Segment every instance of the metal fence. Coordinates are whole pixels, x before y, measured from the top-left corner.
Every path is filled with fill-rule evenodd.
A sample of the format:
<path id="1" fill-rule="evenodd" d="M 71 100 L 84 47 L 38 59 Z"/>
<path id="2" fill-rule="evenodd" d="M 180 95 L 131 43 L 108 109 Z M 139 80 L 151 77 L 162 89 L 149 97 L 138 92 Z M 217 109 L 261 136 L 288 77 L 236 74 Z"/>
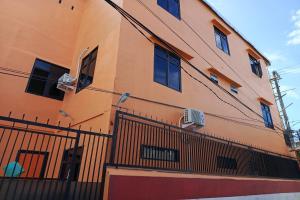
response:
<path id="1" fill-rule="evenodd" d="M 99 199 L 101 195 L 101 185 L 103 166 L 106 158 L 107 148 L 111 135 L 64 127 L 51 125 L 48 123 L 41 123 L 17 119 L 9 117 L 0 117 L 0 199 L 93 199 Z"/>
<path id="2" fill-rule="evenodd" d="M 106 167 L 108 165 L 119 167 L 154 169 L 203 174 L 228 175 L 283 178 L 296 179 L 300 178 L 299 169 L 296 161 L 292 158 L 252 148 L 247 146 L 179 128 L 171 125 L 135 115 L 117 111 L 115 116 L 114 131 L 112 135 L 53 125 L 8 117 L 0 116 L 0 199 L 101 199 Z"/>
<path id="3" fill-rule="evenodd" d="M 157 169 L 206 174 L 246 176 L 299 179 L 300 175 L 297 161 L 292 158 L 269 152 L 264 151 L 240 144 L 220 139 L 196 132 L 188 131 L 172 125 L 156 121 L 139 116 L 122 112 L 117 112 L 116 116 L 112 151 L 110 159 L 110 163 L 117 167 L 127 167 Z"/>

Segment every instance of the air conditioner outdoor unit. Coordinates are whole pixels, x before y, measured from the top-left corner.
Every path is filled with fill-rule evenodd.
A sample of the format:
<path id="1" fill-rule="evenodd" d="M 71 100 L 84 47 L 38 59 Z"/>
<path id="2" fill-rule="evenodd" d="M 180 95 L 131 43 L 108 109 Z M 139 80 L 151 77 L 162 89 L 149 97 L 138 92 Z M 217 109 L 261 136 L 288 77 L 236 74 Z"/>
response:
<path id="1" fill-rule="evenodd" d="M 77 80 L 77 79 L 72 77 L 70 74 L 66 73 L 65 74 L 61 76 L 58 80 L 57 88 L 65 92 L 70 92 L 74 90 L 75 90 L 76 86 L 75 87 Z"/>
<path id="2" fill-rule="evenodd" d="M 191 128 L 189 127 L 196 128 L 200 128 L 204 126 L 205 124 L 205 119 L 204 112 L 198 110 L 192 109 L 185 109 L 184 112 L 184 114 L 182 128 Z"/>

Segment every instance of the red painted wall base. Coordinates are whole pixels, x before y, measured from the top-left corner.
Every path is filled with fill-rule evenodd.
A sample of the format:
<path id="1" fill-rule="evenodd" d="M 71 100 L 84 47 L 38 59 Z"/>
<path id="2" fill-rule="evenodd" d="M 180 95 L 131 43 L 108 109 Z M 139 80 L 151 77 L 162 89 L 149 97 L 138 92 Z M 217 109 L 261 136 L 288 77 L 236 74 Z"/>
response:
<path id="1" fill-rule="evenodd" d="M 140 177 L 128 176 L 110 175 L 109 194 L 109 200 L 116 200 L 155 200 L 164 199 L 162 200 L 185 199 L 194 199 L 216 197 L 230 197 L 235 196 L 258 195 L 263 194 L 286 193 L 291 193 L 300 192 L 300 181 L 266 180 L 246 180 L 224 179 L 184 178 L 160 177 Z"/>

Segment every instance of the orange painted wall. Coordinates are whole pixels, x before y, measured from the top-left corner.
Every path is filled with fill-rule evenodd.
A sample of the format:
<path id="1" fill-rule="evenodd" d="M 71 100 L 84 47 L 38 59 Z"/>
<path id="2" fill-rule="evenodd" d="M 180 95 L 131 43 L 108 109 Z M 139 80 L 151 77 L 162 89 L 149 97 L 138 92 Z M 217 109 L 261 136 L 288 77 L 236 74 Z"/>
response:
<path id="1" fill-rule="evenodd" d="M 135 96 L 187 108 L 195 108 L 211 114 L 221 115 L 242 122 L 248 123 L 247 125 L 222 119 L 211 115 L 206 115 L 206 126 L 199 131 L 260 147 L 264 149 L 285 154 L 289 154 L 280 130 L 265 129 L 263 122 L 258 122 L 251 120 L 233 108 L 220 101 L 206 88 L 192 79 L 182 71 L 182 92 L 178 92 L 153 81 L 154 71 L 154 45 L 147 40 L 132 27 L 124 18 L 122 22 L 117 72 L 115 83 L 115 90 L 119 92 L 128 92 Z M 271 86 L 268 80 L 268 73 L 266 63 L 261 60 L 264 75 L 262 80 L 252 73 L 247 50 L 249 48 L 248 44 L 232 31 L 228 38 L 231 55 L 227 55 L 217 48 L 215 44 L 213 24 L 211 20 L 217 18 L 199 1 L 181 1 L 181 20 L 179 20 L 157 5 L 155 0 L 142 2 L 155 13 L 193 47 L 197 53 L 182 41 L 137 1 L 126 0 L 123 7 L 135 17 L 170 44 L 194 57 L 190 62 L 209 75 L 208 68 L 213 67 L 232 79 L 242 85 L 237 96 L 242 101 L 257 112 L 261 114 L 260 102 L 256 98 L 263 97 L 272 102 L 271 110 L 274 123 L 281 128 L 281 123 L 272 92 Z M 136 100 L 131 97 L 123 106 L 128 109 L 161 119 L 177 124 L 183 112 L 178 109 Z M 213 84 L 200 75 L 188 65 L 182 62 L 183 67 L 214 90 L 220 97 L 236 106 L 252 118 L 262 121 L 255 115 L 224 93 Z M 206 44 L 198 38 L 192 30 L 188 28 L 185 21 L 205 40 Z M 230 90 L 230 84 L 221 80 L 220 85 Z M 229 64 L 230 68 L 222 61 L 220 57 Z M 211 47 L 217 55 L 210 49 Z"/>
<path id="2" fill-rule="evenodd" d="M 71 67 L 73 54 L 79 25 L 78 21 L 80 19 L 84 2 L 78 0 L 66 1 L 61 4 L 56 1 L 48 1 L 30 0 L 26 1 L 18 0 L 15 1 L 3 0 L 0 3 L 1 10 L 0 15 L 0 22 L 1 26 L 0 31 L 0 66 L 28 73 L 30 74 L 36 57 L 67 68 Z M 26 119 L 34 119 L 37 115 L 40 121 L 46 121 L 47 117 L 55 122 L 59 109 L 62 105 L 62 101 L 55 100 L 30 94 L 25 92 L 28 80 L 26 79 L 0 74 L 0 89 L 1 93 L 0 104 L 0 115 L 7 115 L 12 110 L 12 116 L 21 117 L 24 112 L 26 115 Z M 72 4 L 76 9 L 71 10 Z"/>
<path id="3" fill-rule="evenodd" d="M 114 82 L 119 44 L 120 25 L 121 17 L 104 1 L 94 0 L 90 0 L 85 2 L 85 7 L 81 17 L 80 26 L 76 43 L 75 51 L 72 62 L 71 75 L 76 76 L 78 58 L 80 54 L 85 48 L 89 47 L 91 52 L 98 45 L 98 52 L 92 87 L 100 88 L 113 91 L 114 87 Z M 112 100 L 112 95 L 108 93 L 98 92 L 85 89 L 77 93 L 66 94 L 62 109 L 71 115 L 76 120 L 72 123 L 78 123 L 82 125 L 84 129 L 88 129 L 92 126 L 94 130 L 99 130 L 101 127 L 104 132 L 109 131 L 110 125 L 110 115 Z M 95 118 L 83 124 L 80 123 L 90 118 Z M 121 0 L 117 2 L 122 4 Z"/>
<path id="4" fill-rule="evenodd" d="M 104 0 L 77 0 L 65 1 L 61 4 L 56 1 L 47 1 L 29 0 L 25 2 L 18 0 L 14 1 L 2 0 L 0 4 L 2 11 L 0 15 L 1 28 L 0 33 L 0 66 L 16 69 L 30 73 L 34 62 L 37 57 L 62 66 L 69 68 L 71 75 L 76 76 L 79 55 L 85 48 L 89 47 L 90 51 L 98 45 L 98 54 L 93 84 L 90 86 L 118 92 L 129 92 L 135 96 L 188 108 L 196 108 L 211 114 L 206 116 L 206 126 L 200 131 L 248 144 L 256 145 L 265 149 L 284 154 L 289 154 L 286 146 L 279 130 L 275 131 L 264 127 L 263 123 L 246 120 L 244 115 L 218 100 L 210 91 L 189 78 L 186 74 L 182 71 L 182 92 L 178 92 L 161 85 L 153 81 L 154 57 L 154 45 L 150 43 L 144 38 L 110 6 Z M 168 42 L 177 48 L 193 56 L 192 63 L 209 75 L 208 68 L 213 67 L 232 79 L 242 85 L 237 96 L 241 100 L 257 112 L 261 113 L 258 97 L 263 97 L 274 104 L 271 108 L 274 123 L 278 126 L 282 126 L 268 79 L 266 63 L 262 62 L 264 76 L 261 80 L 251 72 L 247 50 L 250 46 L 232 31 L 228 38 L 231 53 L 230 57 L 217 48 L 215 43 L 213 26 L 211 20 L 217 18 L 198 0 L 181 1 L 181 12 L 182 20 L 178 20 L 156 4 L 156 0 L 141 0 L 165 22 L 171 27 L 195 49 L 196 53 L 154 17 L 142 6 L 134 0 L 114 0 L 121 6 Z M 102 128 L 105 133 L 112 129 L 113 114 L 112 104 L 116 104 L 119 97 L 107 93 L 83 90 L 78 93 L 67 93 L 63 102 L 33 95 L 24 92 L 27 84 L 28 80 L 0 74 L 0 88 L 1 94 L 0 105 L 0 115 L 6 115 L 11 109 L 17 117 L 24 113 L 29 114 L 28 119 L 37 116 L 42 120 L 50 117 L 53 121 L 60 120 L 66 123 L 72 122 L 77 127 L 82 124 L 84 129 L 88 129 L 92 126 L 94 131 Z M 130 111 L 134 110 L 165 121 L 177 123 L 182 114 L 182 110 L 137 100 L 130 98 L 123 106 Z M 219 95 L 227 101 L 235 105 L 253 118 L 259 119 L 222 92 L 210 82 L 206 80 L 186 64 L 182 63 L 183 67 L 213 89 Z M 60 108 L 72 116 L 73 120 L 63 118 L 58 114 Z M 198 38 L 192 30 L 188 28 L 185 21 L 205 40 L 206 44 Z M 229 117 L 235 120 L 235 122 L 213 116 L 213 114 Z M 229 90 L 229 84 L 221 79 L 220 84 Z M 229 64 L 231 69 L 222 61 L 220 57 Z M 247 126 L 239 122 L 247 122 Z M 75 10 L 70 10 L 73 4 Z M 216 50 L 217 56 L 211 49 Z"/>

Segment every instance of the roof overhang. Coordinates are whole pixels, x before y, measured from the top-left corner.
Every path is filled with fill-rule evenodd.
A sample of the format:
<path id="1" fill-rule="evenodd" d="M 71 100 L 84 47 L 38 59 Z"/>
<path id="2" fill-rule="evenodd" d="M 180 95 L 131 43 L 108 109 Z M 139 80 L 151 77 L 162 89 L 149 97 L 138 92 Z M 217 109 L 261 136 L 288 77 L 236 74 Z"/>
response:
<path id="1" fill-rule="evenodd" d="M 251 48 L 264 60 L 267 66 L 270 66 L 271 64 L 271 62 L 261 53 L 255 48 L 253 44 L 252 44 L 243 36 L 231 25 L 219 14 L 218 13 L 217 11 L 204 0 L 199 0 L 204 6 L 208 8 L 216 17 L 230 29 L 240 37 L 243 41 L 247 43 L 250 47 Z"/>
<path id="2" fill-rule="evenodd" d="M 238 88 L 242 87 L 242 85 L 238 83 L 228 76 L 227 76 L 215 68 L 213 67 L 212 67 L 208 69 L 209 72 L 214 74 L 216 75 L 227 82 L 234 86 Z"/>
<path id="3" fill-rule="evenodd" d="M 258 100 L 259 101 L 262 103 L 266 104 L 270 106 L 271 105 L 273 105 L 273 103 L 269 101 L 262 97 L 259 97 Z"/>
<path id="4" fill-rule="evenodd" d="M 227 35 L 231 34 L 230 30 L 227 28 L 221 23 L 216 19 L 214 19 L 210 22 L 212 22 L 212 24 L 220 30 L 226 35 Z"/>
<path id="5" fill-rule="evenodd" d="M 171 51 L 175 50 L 179 55 L 187 60 L 189 60 L 193 59 L 193 56 L 192 56 L 186 52 L 178 48 L 171 44 L 166 41 L 163 41 L 169 46 L 167 46 L 163 44 L 154 37 L 152 36 L 151 35 L 149 39 L 153 42 L 153 43 L 158 44 L 158 45 L 167 49 Z M 173 49 L 168 48 L 170 47 Z"/>

